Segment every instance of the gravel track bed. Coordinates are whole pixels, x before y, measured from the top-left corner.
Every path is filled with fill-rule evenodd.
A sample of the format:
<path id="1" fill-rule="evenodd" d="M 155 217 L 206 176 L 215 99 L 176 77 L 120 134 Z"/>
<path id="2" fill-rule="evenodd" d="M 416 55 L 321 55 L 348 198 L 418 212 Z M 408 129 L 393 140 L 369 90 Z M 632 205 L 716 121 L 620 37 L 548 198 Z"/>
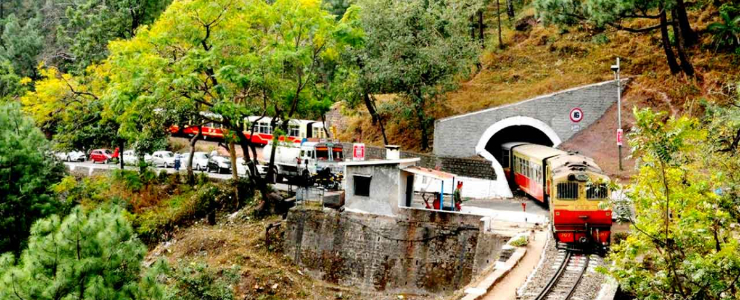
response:
<path id="1" fill-rule="evenodd" d="M 562 250 L 558 250 L 552 235 L 548 235 L 549 241 L 545 250 L 543 259 L 524 284 L 519 289 L 517 293 L 517 299 L 526 300 L 533 300 L 547 284 L 550 279 L 557 271 L 561 261 L 557 258 L 562 258 L 564 255 L 558 255 Z M 604 265 L 603 258 L 597 255 L 590 255 L 590 260 L 588 268 L 571 298 L 573 300 L 588 300 L 595 299 L 605 279 L 604 275 L 596 271 L 596 267 Z"/>

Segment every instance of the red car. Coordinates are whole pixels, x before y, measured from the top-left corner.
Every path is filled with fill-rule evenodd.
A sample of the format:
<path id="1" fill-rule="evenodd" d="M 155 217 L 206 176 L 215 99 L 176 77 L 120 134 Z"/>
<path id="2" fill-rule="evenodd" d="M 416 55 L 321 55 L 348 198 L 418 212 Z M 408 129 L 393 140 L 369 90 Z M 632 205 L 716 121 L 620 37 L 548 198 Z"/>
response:
<path id="1" fill-rule="evenodd" d="M 114 153 L 112 152 L 108 149 L 96 149 L 91 151 L 89 158 L 93 163 L 101 162 L 106 164 L 112 160 L 113 158 L 117 158 L 118 156 L 118 152 Z"/>

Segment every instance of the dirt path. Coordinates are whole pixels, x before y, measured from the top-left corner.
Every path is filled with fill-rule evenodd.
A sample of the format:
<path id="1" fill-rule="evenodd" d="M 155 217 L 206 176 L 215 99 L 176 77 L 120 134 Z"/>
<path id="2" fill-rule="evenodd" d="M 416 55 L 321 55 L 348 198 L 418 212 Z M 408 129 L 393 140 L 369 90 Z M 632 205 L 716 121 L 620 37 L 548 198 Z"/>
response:
<path id="1" fill-rule="evenodd" d="M 491 289 L 482 299 L 485 300 L 516 300 L 516 290 L 523 285 L 530 273 L 532 272 L 539 262 L 547 237 L 548 231 L 538 231 L 535 236 L 535 241 L 530 240 L 526 254 L 515 268 Z"/>

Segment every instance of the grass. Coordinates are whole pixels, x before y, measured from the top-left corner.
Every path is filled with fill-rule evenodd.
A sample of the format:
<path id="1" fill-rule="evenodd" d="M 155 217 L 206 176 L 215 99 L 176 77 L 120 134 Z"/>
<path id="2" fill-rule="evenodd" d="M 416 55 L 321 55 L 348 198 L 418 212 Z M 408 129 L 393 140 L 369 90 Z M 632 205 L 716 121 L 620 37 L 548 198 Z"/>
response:
<path id="1" fill-rule="evenodd" d="M 610 67 L 618 55 L 622 60 L 622 76 L 634 79 L 625 95 L 625 101 L 633 100 L 635 105 L 662 110 L 673 109 L 680 113 L 684 112 L 697 116 L 702 113 L 701 101 L 724 103 L 731 101 L 736 83 L 740 81 L 740 57 L 727 53 L 714 53 L 710 34 L 702 34 L 700 45 L 690 49 L 690 56 L 698 75 L 694 78 L 670 75 L 660 43 L 659 34 L 643 35 L 610 29 L 602 30 L 581 26 L 570 27 L 567 32 L 555 27 L 538 24 L 528 31 L 516 31 L 507 21 L 502 32 L 505 48 L 498 50 L 494 15 L 489 8 L 486 21 L 489 26 L 486 34 L 489 41 L 481 56 L 482 68 L 475 76 L 461 80 L 458 89 L 445 95 L 427 112 L 437 119 L 517 102 L 541 95 L 579 86 L 614 79 Z M 420 136 L 416 123 L 403 117 L 393 103 L 396 98 L 387 95 L 379 98 L 379 107 L 386 120 L 387 135 L 391 144 L 398 144 L 409 150 L 420 150 Z M 345 110 L 347 127 L 338 135 L 340 139 L 382 145 L 382 138 L 378 129 L 371 124 L 369 115 L 363 107 L 355 110 Z M 689 12 L 693 27 L 699 31 L 704 30 L 708 24 L 719 20 L 716 8 L 709 7 Z M 534 10 L 529 6 L 519 11 L 516 19 L 534 15 Z M 636 21 L 629 25 L 636 27 L 649 24 L 644 21 Z"/>

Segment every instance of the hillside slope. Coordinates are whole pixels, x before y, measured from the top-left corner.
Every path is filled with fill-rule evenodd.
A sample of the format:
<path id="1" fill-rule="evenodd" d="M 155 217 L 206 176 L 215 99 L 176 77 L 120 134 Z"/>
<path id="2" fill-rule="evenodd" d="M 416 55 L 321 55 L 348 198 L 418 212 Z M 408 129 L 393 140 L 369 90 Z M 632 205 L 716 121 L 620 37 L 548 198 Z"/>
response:
<path id="1" fill-rule="evenodd" d="M 632 81 L 623 98 L 623 129 L 629 134 L 633 107 L 647 107 L 676 114 L 686 113 L 698 115 L 702 112 L 701 101 L 727 103 L 734 92 L 734 86 L 740 79 L 740 58 L 731 54 L 715 52 L 710 45 L 711 35 L 707 33 L 702 34 L 700 45 L 690 49 L 691 60 L 697 72 L 696 78 L 670 74 L 661 46 L 659 34 L 635 34 L 608 28 L 602 31 L 584 26 L 575 26 L 565 30 L 552 26 L 545 26 L 534 18 L 535 12 L 532 8 L 524 8 L 511 23 L 507 20 L 503 31 L 505 50 L 497 49 L 493 12 L 489 9 L 487 16 L 487 38 L 489 42 L 481 57 L 482 69 L 471 78 L 461 81 L 458 90 L 445 95 L 440 104 L 430 111 L 437 119 L 521 101 L 538 95 L 615 78 L 610 68 L 617 56 L 622 59 L 622 77 L 630 77 Z M 603 119 L 563 144 L 562 148 L 580 151 L 594 157 L 609 173 L 623 177 L 628 175 L 634 163 L 626 162 L 626 172 L 619 172 L 616 166 L 616 148 L 614 140 L 616 107 L 612 107 Z M 419 150 L 419 133 L 414 123 L 400 114 L 393 96 L 379 96 L 379 108 L 385 119 L 389 142 L 410 150 Z M 340 139 L 382 145 L 382 139 L 377 126 L 372 125 L 365 109 L 361 108 L 355 110 L 343 109 L 344 125 L 339 134 Z M 689 11 L 693 28 L 702 33 L 710 23 L 718 21 L 718 13 L 713 6 Z M 522 30 L 513 29 L 515 23 L 528 23 L 529 28 Z M 628 25 L 639 27 L 648 23 L 638 21 Z"/>

